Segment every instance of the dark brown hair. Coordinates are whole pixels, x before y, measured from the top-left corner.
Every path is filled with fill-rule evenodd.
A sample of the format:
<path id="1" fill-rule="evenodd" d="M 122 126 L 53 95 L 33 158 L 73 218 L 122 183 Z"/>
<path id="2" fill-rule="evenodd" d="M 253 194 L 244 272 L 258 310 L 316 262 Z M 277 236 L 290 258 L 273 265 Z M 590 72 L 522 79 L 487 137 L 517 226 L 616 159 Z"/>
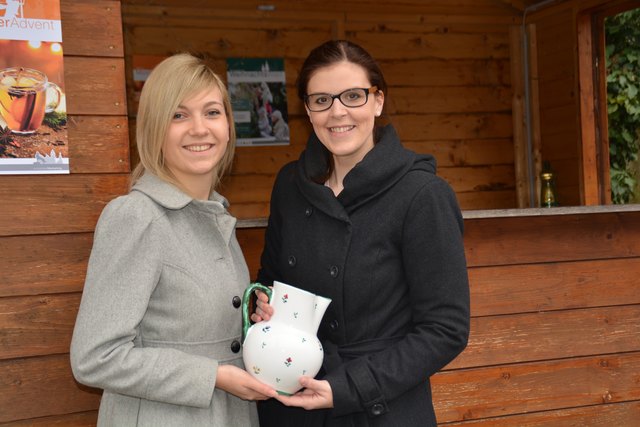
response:
<path id="1" fill-rule="evenodd" d="M 370 54 L 363 48 L 356 44 L 346 40 L 332 40 L 326 42 L 312 50 L 304 61 L 297 80 L 297 89 L 299 98 L 303 101 L 306 94 L 307 88 L 309 81 L 315 72 L 319 69 L 339 62 L 346 61 L 359 65 L 364 69 L 372 86 L 375 86 L 386 95 L 387 93 L 387 85 L 380 67 Z"/>
<path id="2" fill-rule="evenodd" d="M 320 69 L 341 62 L 346 61 L 361 66 L 365 71 L 370 82 L 371 86 L 375 86 L 387 96 L 387 85 L 382 72 L 378 64 L 372 56 L 362 47 L 352 42 L 345 40 L 332 40 L 324 43 L 313 49 L 304 61 L 296 82 L 297 88 L 298 96 L 303 102 L 307 92 L 307 87 L 310 80 L 315 72 Z M 327 163 L 328 167 L 326 171 L 318 176 L 309 177 L 316 183 L 323 184 L 332 172 L 334 167 L 332 156 L 328 156 Z M 376 144 L 380 136 L 380 129 L 377 125 L 373 131 L 373 139 Z"/>

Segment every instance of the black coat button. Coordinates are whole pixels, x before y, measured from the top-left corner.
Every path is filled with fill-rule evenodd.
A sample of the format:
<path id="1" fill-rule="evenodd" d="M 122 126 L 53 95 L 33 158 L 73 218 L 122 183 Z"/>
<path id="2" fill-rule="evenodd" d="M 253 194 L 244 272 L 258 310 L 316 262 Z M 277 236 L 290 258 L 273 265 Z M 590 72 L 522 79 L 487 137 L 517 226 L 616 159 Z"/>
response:
<path id="1" fill-rule="evenodd" d="M 381 403 L 377 403 L 373 405 L 372 405 L 370 409 L 370 411 L 371 415 L 376 416 L 378 416 L 384 413 L 384 405 L 380 404 Z"/>
<path id="2" fill-rule="evenodd" d="M 239 308 L 242 302 L 240 297 L 238 296 L 234 296 L 232 300 L 232 304 L 235 308 Z"/>
<path id="3" fill-rule="evenodd" d="M 292 255 L 288 257 L 288 264 L 290 267 L 294 267 L 296 265 L 297 261 L 295 257 L 295 256 Z"/>
<path id="4" fill-rule="evenodd" d="M 337 331 L 339 326 L 339 322 L 335 319 L 331 321 L 329 325 L 330 329 L 335 332 L 336 331 Z"/>
<path id="5" fill-rule="evenodd" d="M 231 343 L 230 348 L 233 353 L 237 353 L 240 351 L 241 347 L 241 345 L 239 341 L 235 340 Z"/>
<path id="6" fill-rule="evenodd" d="M 330 274 L 333 278 L 337 277 L 339 273 L 339 269 L 336 265 L 330 267 Z"/>
<path id="7" fill-rule="evenodd" d="M 307 207 L 305 210 L 305 216 L 309 217 L 311 216 L 313 212 L 313 208 L 311 207 Z"/>

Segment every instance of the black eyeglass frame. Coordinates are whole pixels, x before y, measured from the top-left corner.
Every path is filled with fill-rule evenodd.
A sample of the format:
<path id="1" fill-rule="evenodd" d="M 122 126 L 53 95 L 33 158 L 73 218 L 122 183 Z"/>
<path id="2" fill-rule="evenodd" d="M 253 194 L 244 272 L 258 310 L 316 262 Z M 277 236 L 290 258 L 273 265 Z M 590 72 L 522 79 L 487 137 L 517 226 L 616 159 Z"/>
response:
<path id="1" fill-rule="evenodd" d="M 327 93 L 314 93 L 305 95 L 304 100 L 306 107 L 312 112 L 320 112 L 328 110 L 333 106 L 335 99 L 338 99 L 345 107 L 350 108 L 358 108 L 368 103 L 368 96 L 371 94 L 375 94 L 379 91 L 378 87 L 374 85 L 374 86 L 367 88 L 350 88 L 345 90 L 338 94 L 334 95 Z M 365 92 L 365 101 L 361 104 L 357 106 L 351 106 L 347 105 L 342 101 L 341 97 L 343 94 L 355 90 L 361 90 Z M 332 99 L 327 107 L 320 110 L 313 110 L 309 104 L 309 98 L 315 95 L 324 95 Z"/>

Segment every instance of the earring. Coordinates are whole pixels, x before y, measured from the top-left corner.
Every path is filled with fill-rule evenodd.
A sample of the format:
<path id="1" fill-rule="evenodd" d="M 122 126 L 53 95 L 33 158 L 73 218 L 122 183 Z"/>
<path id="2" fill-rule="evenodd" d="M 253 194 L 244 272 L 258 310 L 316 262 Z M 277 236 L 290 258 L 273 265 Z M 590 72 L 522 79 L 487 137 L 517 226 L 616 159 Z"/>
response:
<path id="1" fill-rule="evenodd" d="M 375 114 L 376 117 L 380 117 L 381 113 L 380 111 L 377 111 Z"/>

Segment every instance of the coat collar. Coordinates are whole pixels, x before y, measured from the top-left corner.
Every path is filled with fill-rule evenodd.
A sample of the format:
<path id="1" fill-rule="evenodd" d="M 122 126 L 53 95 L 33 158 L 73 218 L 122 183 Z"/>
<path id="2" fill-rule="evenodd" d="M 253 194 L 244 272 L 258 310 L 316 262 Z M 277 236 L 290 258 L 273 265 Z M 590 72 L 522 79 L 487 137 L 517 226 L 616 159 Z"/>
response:
<path id="1" fill-rule="evenodd" d="M 220 204 L 223 209 L 227 209 L 229 206 L 228 200 L 214 190 L 211 194 L 208 201 L 201 201 L 193 198 L 176 187 L 151 173 L 147 172 L 141 177 L 137 181 L 132 189 L 143 193 L 160 205 L 167 209 L 176 210 L 181 209 L 191 203 L 214 207 Z"/>
<path id="2" fill-rule="evenodd" d="M 158 204 L 166 209 L 173 210 L 180 210 L 190 205 L 197 209 L 205 211 L 213 214 L 219 229 L 227 244 L 230 242 L 235 230 L 236 218 L 229 214 L 227 210 L 229 203 L 223 196 L 213 190 L 208 200 L 197 200 L 188 195 L 173 185 L 163 180 L 151 173 L 147 172 L 137 180 L 131 191 L 138 191 L 146 195 Z"/>
<path id="3" fill-rule="evenodd" d="M 432 156 L 417 155 L 413 152 L 405 149 L 402 145 L 393 126 L 388 125 L 380 129 L 381 134 L 379 140 L 375 145 L 365 156 L 345 177 L 343 183 L 344 190 L 335 198 L 330 189 L 321 184 L 314 183 L 310 177 L 320 175 L 326 170 L 330 154 L 314 133 L 309 138 L 306 149 L 302 154 L 298 163 L 296 181 L 301 191 L 311 203 L 331 216 L 348 221 L 348 214 L 394 185 L 412 169 L 420 169 L 435 173 L 435 161 Z"/>

